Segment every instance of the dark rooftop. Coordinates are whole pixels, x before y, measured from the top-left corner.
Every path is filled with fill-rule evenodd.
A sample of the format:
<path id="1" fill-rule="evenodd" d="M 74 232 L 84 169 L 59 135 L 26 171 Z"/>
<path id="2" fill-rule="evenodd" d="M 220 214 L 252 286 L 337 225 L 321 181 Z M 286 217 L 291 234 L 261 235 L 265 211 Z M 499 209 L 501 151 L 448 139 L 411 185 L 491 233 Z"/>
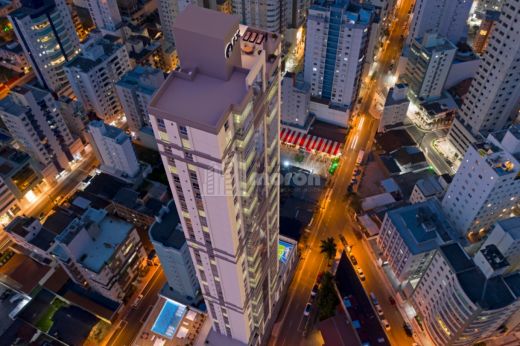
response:
<path id="1" fill-rule="evenodd" d="M 63 307 L 56 311 L 53 317 L 53 323 L 51 328 L 48 333 L 50 335 L 58 339 L 63 341 L 69 345 L 83 345 L 95 324 L 97 324 L 99 320 L 92 314 L 78 307 L 71 305 L 72 306 Z"/>
<path id="2" fill-rule="evenodd" d="M 382 133 L 378 133 L 376 136 L 376 141 L 379 145 L 385 152 L 389 153 L 406 146 L 412 146 L 416 144 L 412 138 L 405 129 L 398 129 L 396 130 L 389 131 Z"/>
<path id="3" fill-rule="evenodd" d="M 149 232 L 152 242 L 158 242 L 162 243 L 165 247 L 170 247 L 180 250 L 186 242 L 184 234 L 182 229 L 176 227 L 180 224 L 180 219 L 176 209 L 174 201 L 173 200 L 168 204 L 169 212 L 164 214 L 161 221 L 156 221 L 151 227 Z"/>
<path id="4" fill-rule="evenodd" d="M 101 173 L 92 178 L 90 184 L 86 187 L 85 191 L 92 194 L 105 198 L 112 201 L 121 188 L 130 186 L 129 184 L 119 179 L 105 173 Z"/>

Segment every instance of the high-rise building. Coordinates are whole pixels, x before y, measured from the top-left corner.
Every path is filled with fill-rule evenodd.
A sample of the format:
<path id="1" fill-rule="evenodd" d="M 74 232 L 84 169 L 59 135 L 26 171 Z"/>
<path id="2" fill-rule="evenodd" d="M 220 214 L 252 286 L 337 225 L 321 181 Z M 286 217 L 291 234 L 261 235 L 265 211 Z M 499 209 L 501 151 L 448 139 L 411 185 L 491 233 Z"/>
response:
<path id="1" fill-rule="evenodd" d="M 490 134 L 485 141 L 473 144 L 469 147 L 455 176 L 442 202 L 445 213 L 461 234 L 472 232 L 488 230 L 497 220 L 508 218 L 520 195 L 520 182 L 518 178 L 520 171 L 520 124 L 505 130 Z"/>
<path id="2" fill-rule="evenodd" d="M 129 136 L 125 132 L 118 128 L 106 124 L 102 121 L 96 120 L 89 123 L 88 132 L 92 140 L 90 141 L 97 156 L 101 163 L 101 169 L 110 174 L 127 178 L 135 177 L 140 172 L 140 167 Z"/>
<path id="3" fill-rule="evenodd" d="M 240 18 L 189 5 L 177 18 L 174 27 L 176 46 L 181 63 L 180 70 L 172 72 L 154 97 L 149 107 L 151 122 L 194 264 L 208 310 L 213 322 L 213 331 L 251 345 L 266 342 L 273 319 L 273 310 L 279 298 L 277 246 L 279 221 L 279 186 L 269 178 L 279 170 L 280 78 L 281 40 L 279 35 L 239 25 Z"/>
<path id="4" fill-rule="evenodd" d="M 139 274 L 141 262 L 147 257 L 136 229 L 132 224 L 111 216 L 103 209 L 88 208 L 82 215 L 74 220 L 56 237 L 52 252 L 53 256 L 68 274 L 72 280 L 79 284 L 84 285 L 111 299 L 121 301 L 127 296 L 134 292 L 131 287 L 135 285 Z"/>
<path id="5" fill-rule="evenodd" d="M 415 3 L 407 41 L 409 44 L 413 39 L 424 36 L 428 32 L 435 32 L 451 41 L 452 43 L 457 44 L 458 42 L 467 38 L 468 27 L 467 22 L 473 1 L 467 0 L 417 0 Z"/>
<path id="6" fill-rule="evenodd" d="M 286 11 L 286 7 L 289 1 L 271 0 L 232 0 L 233 13 L 239 16 L 241 20 L 241 23 L 251 26 L 260 28 L 267 31 L 275 33 L 282 33 L 286 27 L 286 20 L 285 15 Z"/>
<path id="7" fill-rule="evenodd" d="M 312 98 L 311 109 L 319 119 L 345 127 L 347 126 L 349 113 L 354 109 L 357 100 L 370 34 L 370 29 L 374 16 L 373 7 L 346 2 L 339 6 L 327 1 L 315 1 L 309 10 L 307 21 L 307 34 L 305 47 L 304 80 L 310 85 Z M 316 109 L 319 105 L 325 106 L 324 110 Z"/>
<path id="8" fill-rule="evenodd" d="M 17 37 L 40 83 L 53 92 L 62 95 L 71 95 L 72 91 L 67 78 L 63 69 L 64 64 L 74 58 L 80 52 L 79 40 L 68 8 L 64 0 L 24 0 L 21 7 L 9 14 L 9 18 L 14 28 Z"/>
<path id="9" fill-rule="evenodd" d="M 21 148 L 39 162 L 45 165 L 55 165 L 58 171 L 69 168 L 69 163 L 82 149 L 81 142 L 72 136 L 57 108 L 56 102 L 49 91 L 30 85 L 25 85 L 11 90 L 9 96 L 0 101 L 0 116 L 13 138 L 20 144 Z"/>
<path id="10" fill-rule="evenodd" d="M 196 273 L 195 268 L 191 259 L 189 250 L 175 205 L 172 200 L 168 206 L 169 210 L 157 221 L 150 227 L 149 231 L 150 239 L 155 249 L 168 282 L 169 287 L 174 298 L 180 297 L 182 302 L 187 303 L 195 303 L 200 293 L 200 288 Z"/>
<path id="11" fill-rule="evenodd" d="M 304 130 L 308 130 L 312 122 L 312 117 L 309 116 L 310 94 L 310 85 L 303 80 L 303 74 L 296 74 L 288 72 L 284 77 L 281 84 L 281 97 L 282 101 L 281 112 L 281 120 L 284 125 L 292 126 Z"/>
<path id="12" fill-rule="evenodd" d="M 459 244 L 453 243 L 439 247 L 412 296 L 412 301 L 426 331 L 435 346 L 460 345 L 473 345 L 481 341 L 498 334 L 507 320 L 520 309 L 520 273 L 508 275 L 503 274 L 503 268 L 507 265 L 502 258 L 498 257 L 491 250 L 482 255 L 483 261 L 472 260 Z"/>
<path id="13" fill-rule="evenodd" d="M 116 84 L 116 90 L 123 108 L 127 121 L 128 127 L 132 132 L 137 133 L 143 126 L 149 126 L 148 106 L 155 91 L 161 86 L 164 81 L 164 74 L 162 70 L 155 69 L 151 67 L 144 67 L 139 65 L 132 70 L 126 73 Z"/>
<path id="14" fill-rule="evenodd" d="M 473 41 L 473 49 L 475 53 L 480 54 L 484 53 L 489 43 L 489 40 L 497 22 L 500 17 L 501 12 L 493 10 L 486 10 L 483 14 L 479 14 L 481 18 L 481 23 L 479 27 L 478 31 Z"/>
<path id="15" fill-rule="evenodd" d="M 285 15 L 286 19 L 285 20 L 287 28 L 298 28 L 302 26 L 305 22 L 306 16 L 312 0 L 288 0 L 285 9 L 286 13 Z"/>
<path id="16" fill-rule="evenodd" d="M 111 33 L 115 33 L 121 27 L 122 23 L 120 12 L 118 7 L 117 0 L 88 0 L 88 7 L 90 15 L 97 29 L 106 32 Z"/>
<path id="17" fill-rule="evenodd" d="M 408 85 L 414 96 L 420 101 L 424 101 L 441 97 L 453 60 L 457 51 L 457 47 L 447 39 L 435 33 L 427 33 L 423 36 L 412 40 L 410 47 L 410 52 L 403 79 Z"/>
<path id="18" fill-rule="evenodd" d="M 94 35 L 83 45 L 81 54 L 71 61 L 66 64 L 64 68 L 75 94 L 87 109 L 95 112 L 98 117 L 102 119 L 111 120 L 123 113 L 123 110 L 115 89 L 115 83 L 127 72 L 132 68 L 125 45 L 121 44 L 118 37 L 111 35 L 98 36 Z"/>
<path id="19" fill-rule="evenodd" d="M 392 127 L 401 126 L 404 124 L 409 106 L 410 102 L 407 97 L 408 85 L 404 83 L 398 83 L 389 89 L 381 115 L 378 131 L 383 132 L 387 129 L 391 129 Z"/>
<path id="20" fill-rule="evenodd" d="M 515 36 L 517 31 L 520 27 L 520 4 L 508 3 L 502 6 L 502 13 L 492 32 L 487 49 L 482 56 L 479 68 L 467 94 L 464 102 L 453 123 L 448 136 L 450 141 L 460 154 L 464 153 L 471 143 L 479 139 L 482 134 L 485 138 L 487 133 L 504 129 L 517 117 L 520 106 L 520 83 L 516 80 L 520 80 L 520 41 L 506 38 Z"/>

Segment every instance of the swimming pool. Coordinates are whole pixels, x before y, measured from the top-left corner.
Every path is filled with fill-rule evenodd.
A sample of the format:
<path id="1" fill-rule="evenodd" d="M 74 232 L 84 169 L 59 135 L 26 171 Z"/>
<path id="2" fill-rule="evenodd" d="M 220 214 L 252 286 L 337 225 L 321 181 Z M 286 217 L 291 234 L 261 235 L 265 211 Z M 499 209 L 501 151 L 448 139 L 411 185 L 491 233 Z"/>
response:
<path id="1" fill-rule="evenodd" d="M 186 311 L 186 306 L 171 300 L 166 300 L 160 312 L 151 329 L 153 332 L 168 338 L 168 339 L 172 339 L 175 334 L 176 330 Z"/>

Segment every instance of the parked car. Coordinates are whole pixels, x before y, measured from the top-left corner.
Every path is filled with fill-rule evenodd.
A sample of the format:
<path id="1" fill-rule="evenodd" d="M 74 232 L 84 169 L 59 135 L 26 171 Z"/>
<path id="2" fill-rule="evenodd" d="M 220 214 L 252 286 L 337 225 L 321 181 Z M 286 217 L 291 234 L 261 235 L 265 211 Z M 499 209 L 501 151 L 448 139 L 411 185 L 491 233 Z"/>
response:
<path id="1" fill-rule="evenodd" d="M 391 329 L 389 322 L 385 319 L 382 319 L 381 322 L 386 331 L 392 330 Z"/>
<path id="2" fill-rule="evenodd" d="M 389 300 L 390 304 L 392 305 L 396 305 L 396 303 L 395 299 L 391 296 L 390 295 Z"/>
<path id="3" fill-rule="evenodd" d="M 355 256 L 353 254 L 352 256 L 351 254 L 350 259 L 353 265 L 357 265 L 358 263 L 358 262 Z"/>
<path id="4" fill-rule="evenodd" d="M 315 284 L 312 289 L 311 292 L 311 296 L 313 297 L 317 295 L 318 294 L 319 286 L 318 284 Z"/>
<path id="5" fill-rule="evenodd" d="M 374 305 L 378 305 L 379 304 L 376 296 L 374 292 L 370 292 L 370 296 L 371 300 Z"/>
<path id="6" fill-rule="evenodd" d="M 375 308 L 380 319 L 384 319 L 384 314 L 382 309 L 380 305 L 376 303 Z"/>
<path id="7" fill-rule="evenodd" d="M 410 337 L 414 336 L 413 335 L 413 330 L 410 324 L 406 322 L 403 324 L 403 328 L 406 334 Z"/>
<path id="8" fill-rule="evenodd" d="M 304 316 L 309 316 L 312 308 L 312 304 L 311 303 L 307 303 L 307 304 L 304 310 Z"/>
<path id="9" fill-rule="evenodd" d="M 140 293 L 134 302 L 132 306 L 134 309 L 137 308 L 137 307 L 141 301 L 143 297 L 142 293 L 141 295 Z"/>
<path id="10" fill-rule="evenodd" d="M 339 238 L 344 247 L 348 247 L 349 245 L 346 239 L 343 235 L 340 235 Z"/>
<path id="11" fill-rule="evenodd" d="M 356 270 L 361 281 L 365 281 L 366 279 L 366 278 L 361 268 L 358 266 Z"/>

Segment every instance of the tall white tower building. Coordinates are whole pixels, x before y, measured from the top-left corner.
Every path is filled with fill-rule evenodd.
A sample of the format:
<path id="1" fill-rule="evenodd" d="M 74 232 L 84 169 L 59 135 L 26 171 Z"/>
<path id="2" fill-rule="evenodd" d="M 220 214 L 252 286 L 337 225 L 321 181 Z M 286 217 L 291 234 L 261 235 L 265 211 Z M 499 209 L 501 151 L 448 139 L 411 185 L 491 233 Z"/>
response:
<path id="1" fill-rule="evenodd" d="M 163 34 L 163 38 L 166 44 L 174 46 L 174 42 L 173 28 L 175 20 L 179 14 L 181 12 L 190 4 L 198 5 L 199 6 L 203 6 L 203 0 L 159 0 L 158 7 L 158 11 L 161 24 L 161 29 Z"/>
<path id="2" fill-rule="evenodd" d="M 79 40 L 68 7 L 64 0 L 24 0 L 20 8 L 10 13 L 9 18 L 12 24 L 18 40 L 22 47 L 41 85 L 60 95 L 71 95 L 72 91 L 67 78 L 63 69 L 64 64 L 74 58 L 80 51 Z"/>
<path id="3" fill-rule="evenodd" d="M 122 23 L 121 15 L 118 7 L 117 0 L 88 0 L 88 6 L 89 12 L 95 25 L 99 30 L 114 33 L 121 27 Z"/>
<path id="4" fill-rule="evenodd" d="M 98 117 L 102 119 L 111 119 L 121 114 L 123 110 L 115 89 L 115 83 L 127 72 L 131 70 L 132 66 L 125 46 L 119 42 L 119 38 L 112 35 L 106 35 L 102 37 L 92 36 L 83 46 L 81 54 L 73 60 L 65 65 L 65 70 L 75 94 L 81 101 L 86 108 L 95 112 Z"/>
<path id="5" fill-rule="evenodd" d="M 112 175 L 119 176 L 126 178 L 131 178 L 136 176 L 140 169 L 138 161 L 129 136 L 121 130 L 115 127 L 108 125 L 101 121 L 97 120 L 91 122 L 88 128 L 88 132 L 91 138 L 91 143 L 96 154 L 101 163 L 101 169 Z"/>
<path id="6" fill-rule="evenodd" d="M 313 108 L 312 103 L 319 104 L 327 104 L 329 108 L 335 110 L 328 112 L 315 111 L 318 118 L 326 114 L 322 120 L 346 127 L 349 113 L 353 110 L 357 100 L 370 34 L 370 29 L 374 16 L 373 7 L 359 5 L 345 1 L 343 5 L 339 6 L 327 1 L 317 1 L 310 7 L 307 22 L 307 33 L 305 51 L 304 79 L 306 83 L 310 84 L 312 97 L 314 102 L 311 102 L 311 112 Z"/>
<path id="7" fill-rule="evenodd" d="M 495 25 L 485 52 L 482 56 L 479 68 L 467 94 L 461 110 L 456 116 L 449 133 L 449 140 L 462 155 L 471 143 L 479 139 L 480 135 L 486 136 L 487 133 L 504 129 L 517 117 L 520 107 L 520 40 L 509 38 L 517 36 L 520 29 L 520 4 L 513 2 L 508 2 L 502 6 L 502 13 L 498 21 Z"/>
<path id="8" fill-rule="evenodd" d="M 488 136 L 486 141 L 474 144 L 469 147 L 463 159 L 458 171 L 449 187 L 442 204 L 447 216 L 458 231 L 465 235 L 469 232 L 488 230 L 497 220 L 508 218 L 520 195 L 520 124 L 506 130 L 493 133 Z"/>
<path id="9" fill-rule="evenodd" d="M 181 64 L 180 70 L 172 72 L 149 104 L 150 118 L 184 232 L 210 316 L 213 322 L 213 333 L 219 333 L 249 345 L 257 345 L 267 341 L 274 316 L 273 310 L 279 298 L 277 247 L 279 223 L 279 185 L 270 179 L 279 169 L 280 79 L 281 39 L 271 33 L 239 25 L 239 17 L 189 5 L 177 18 L 174 25 L 175 41 Z"/>
<path id="10" fill-rule="evenodd" d="M 257 27 L 267 31 L 281 33 L 286 27 L 286 20 L 285 15 L 289 1 L 273 0 L 232 0 L 233 12 L 241 18 L 241 22 L 248 25 Z"/>
<path id="11" fill-rule="evenodd" d="M 428 32 L 435 32 L 447 38 L 453 43 L 457 43 L 461 40 L 466 40 L 468 28 L 467 22 L 473 1 L 469 0 L 416 0 L 409 31 L 407 42 L 410 43 L 412 39 L 424 36 Z"/>

